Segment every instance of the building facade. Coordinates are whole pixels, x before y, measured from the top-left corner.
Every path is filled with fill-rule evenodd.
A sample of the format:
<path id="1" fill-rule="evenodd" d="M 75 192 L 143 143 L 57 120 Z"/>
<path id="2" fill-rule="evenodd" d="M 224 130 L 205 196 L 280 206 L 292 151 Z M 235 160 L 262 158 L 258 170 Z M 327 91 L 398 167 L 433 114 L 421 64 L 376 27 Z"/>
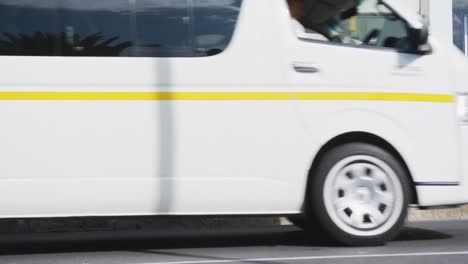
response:
<path id="1" fill-rule="evenodd" d="M 453 0 L 453 38 L 454 44 L 462 50 L 468 58 L 468 0 Z"/>

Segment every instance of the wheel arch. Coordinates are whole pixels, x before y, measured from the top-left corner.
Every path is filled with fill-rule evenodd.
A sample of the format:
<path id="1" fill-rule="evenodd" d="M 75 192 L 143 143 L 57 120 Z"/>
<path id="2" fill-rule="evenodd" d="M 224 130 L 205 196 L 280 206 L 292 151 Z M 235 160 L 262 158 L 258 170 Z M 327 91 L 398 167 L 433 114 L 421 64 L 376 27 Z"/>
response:
<path id="1" fill-rule="evenodd" d="M 410 204 L 418 204 L 418 197 L 416 188 L 414 180 L 410 170 L 406 162 L 403 157 L 399 152 L 393 145 L 383 138 L 376 135 L 368 132 L 358 131 L 349 132 L 338 135 L 331 139 L 327 142 L 319 149 L 312 162 L 308 175 L 307 184 L 307 188 L 310 188 L 310 180 L 313 176 L 314 172 L 317 167 L 319 163 L 320 158 L 329 150 L 337 146 L 342 145 L 348 143 L 354 143 L 358 142 L 371 144 L 382 148 L 387 151 L 395 157 L 405 169 L 411 183 L 410 190 L 411 188 Z M 305 201 L 308 201 L 307 196 Z M 309 190 L 305 193 L 308 194 Z"/>

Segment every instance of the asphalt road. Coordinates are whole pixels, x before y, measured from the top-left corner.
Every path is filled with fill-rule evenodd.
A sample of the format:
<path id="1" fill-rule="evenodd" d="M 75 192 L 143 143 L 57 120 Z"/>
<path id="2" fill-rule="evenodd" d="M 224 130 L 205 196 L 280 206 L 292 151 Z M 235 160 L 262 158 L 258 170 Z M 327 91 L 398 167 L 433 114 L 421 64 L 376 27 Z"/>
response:
<path id="1" fill-rule="evenodd" d="M 245 263 L 250 264 L 283 264 L 287 263 L 302 264 L 331 264 L 372 263 L 387 264 L 422 263 L 426 264 L 441 263 L 468 263 L 468 222 L 424 222 L 408 224 L 396 241 L 390 243 L 383 247 L 353 248 L 340 247 L 324 239 L 307 237 L 304 232 L 290 226 L 278 226 L 247 228 L 224 228 L 216 230 L 142 230 L 138 231 L 63 233 L 6 235 L 0 236 L 0 263 L 23 264 L 21 263 L 33 264 L 37 263 L 58 264 L 181 264 Z"/>

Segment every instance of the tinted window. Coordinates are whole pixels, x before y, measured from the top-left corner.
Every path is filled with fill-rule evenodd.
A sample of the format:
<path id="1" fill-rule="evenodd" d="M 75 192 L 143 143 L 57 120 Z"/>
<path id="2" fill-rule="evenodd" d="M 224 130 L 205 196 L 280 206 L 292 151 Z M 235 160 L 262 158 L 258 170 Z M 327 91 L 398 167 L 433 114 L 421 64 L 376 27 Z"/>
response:
<path id="1" fill-rule="evenodd" d="M 193 0 L 194 6 L 194 19 L 193 23 L 194 35 L 194 47 L 197 54 L 204 55 L 213 55 L 222 52 L 228 45 L 232 37 L 239 14 L 241 4 L 241 0 L 220 0 L 216 1 L 204 0 Z"/>
<path id="2" fill-rule="evenodd" d="M 135 12 L 136 34 L 136 40 L 135 55 L 149 57 L 182 57 L 193 56 L 191 39 L 192 39 L 190 30 L 192 19 L 190 9 L 188 4 L 188 0 L 136 0 Z"/>
<path id="3" fill-rule="evenodd" d="M 44 0 L 40 1 L 34 0 L 4 0 L 0 2 L 0 55 L 47 56 L 57 55 L 59 42 L 59 36 L 56 27 L 56 10 L 55 1 L 50 1 Z"/>
<path id="4" fill-rule="evenodd" d="M 0 0 L 0 55 L 88 56 L 189 57 L 214 55 L 223 51 L 228 45 L 232 37 L 239 13 L 241 0 L 111 0 L 104 1 L 84 0 Z"/>
<path id="5" fill-rule="evenodd" d="M 60 0 L 60 31 L 63 37 L 61 54 L 65 56 L 129 56 L 132 43 L 130 33 L 130 26 L 131 10 L 129 2 L 126 0 L 101 1 L 92 0 Z"/>

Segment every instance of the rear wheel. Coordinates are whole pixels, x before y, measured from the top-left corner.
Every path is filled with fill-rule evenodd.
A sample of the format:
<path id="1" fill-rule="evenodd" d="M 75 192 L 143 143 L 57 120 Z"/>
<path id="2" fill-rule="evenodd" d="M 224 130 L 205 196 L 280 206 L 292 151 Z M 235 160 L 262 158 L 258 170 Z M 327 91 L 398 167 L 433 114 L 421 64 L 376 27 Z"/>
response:
<path id="1" fill-rule="evenodd" d="M 405 220 L 408 206 L 408 198 L 410 193 L 408 175 L 400 162 L 387 151 L 379 147 L 365 143 L 350 143 L 333 148 L 328 151 L 320 158 L 318 166 L 311 176 L 308 197 L 308 211 L 309 221 L 314 224 L 314 229 L 319 228 L 336 241 L 343 244 L 353 246 L 363 246 L 380 245 L 394 238 L 399 232 Z"/>

